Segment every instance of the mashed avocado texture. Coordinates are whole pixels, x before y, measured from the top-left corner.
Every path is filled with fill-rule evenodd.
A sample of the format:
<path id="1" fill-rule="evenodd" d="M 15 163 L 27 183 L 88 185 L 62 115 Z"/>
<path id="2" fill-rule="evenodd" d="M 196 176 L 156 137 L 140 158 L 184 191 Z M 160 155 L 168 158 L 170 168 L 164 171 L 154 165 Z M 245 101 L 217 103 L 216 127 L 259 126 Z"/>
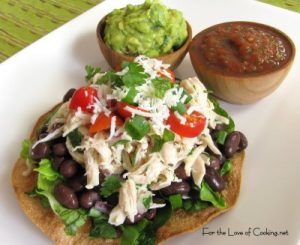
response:
<path id="1" fill-rule="evenodd" d="M 108 15 L 107 18 L 104 34 L 104 41 L 114 50 L 120 53 L 132 55 L 136 55 L 140 54 L 152 57 L 158 56 L 172 52 L 175 49 L 180 47 L 185 41 L 187 37 L 187 26 L 181 12 L 173 9 L 169 9 L 158 0 L 146 0 L 142 5 L 128 5 L 124 8 L 115 10 Z"/>

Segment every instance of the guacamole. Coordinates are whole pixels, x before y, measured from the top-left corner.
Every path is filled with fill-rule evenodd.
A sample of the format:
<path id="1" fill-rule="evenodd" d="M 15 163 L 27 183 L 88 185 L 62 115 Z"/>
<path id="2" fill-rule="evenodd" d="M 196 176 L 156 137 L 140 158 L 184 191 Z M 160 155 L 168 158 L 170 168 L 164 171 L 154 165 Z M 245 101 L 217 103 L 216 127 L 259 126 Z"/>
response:
<path id="1" fill-rule="evenodd" d="M 173 9 L 169 9 L 158 0 L 146 0 L 142 5 L 128 5 L 124 8 L 115 10 L 107 16 L 106 25 L 104 33 L 104 41 L 114 50 L 120 53 L 132 55 L 145 55 L 149 57 L 154 57 L 169 53 L 178 48 L 184 43 L 188 35 L 186 22 L 181 12 Z"/>

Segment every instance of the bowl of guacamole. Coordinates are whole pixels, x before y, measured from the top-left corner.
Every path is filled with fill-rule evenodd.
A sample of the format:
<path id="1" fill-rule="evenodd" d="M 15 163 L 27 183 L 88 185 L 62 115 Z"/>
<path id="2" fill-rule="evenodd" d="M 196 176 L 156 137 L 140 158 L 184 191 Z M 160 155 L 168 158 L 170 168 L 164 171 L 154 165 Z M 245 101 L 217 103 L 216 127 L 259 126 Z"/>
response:
<path id="1" fill-rule="evenodd" d="M 143 4 L 135 5 L 130 4 L 123 8 L 114 10 L 103 18 L 99 23 L 97 27 L 97 37 L 100 48 L 107 61 L 113 68 L 125 60 L 130 61 L 139 55 L 143 55 L 160 59 L 164 62 L 170 64 L 173 69 L 179 65 L 187 52 L 188 45 L 192 37 L 191 27 L 185 19 L 179 10 L 171 9 L 164 5 L 158 0 L 146 0 Z"/>

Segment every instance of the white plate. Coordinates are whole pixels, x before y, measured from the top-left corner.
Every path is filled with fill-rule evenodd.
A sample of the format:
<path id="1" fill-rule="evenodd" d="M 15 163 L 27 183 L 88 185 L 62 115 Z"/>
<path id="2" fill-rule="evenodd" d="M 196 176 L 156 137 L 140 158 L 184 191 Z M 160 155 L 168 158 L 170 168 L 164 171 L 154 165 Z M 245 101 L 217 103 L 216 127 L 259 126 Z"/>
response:
<path id="1" fill-rule="evenodd" d="M 229 111 L 236 121 L 237 128 L 247 135 L 250 143 L 247 152 L 242 189 L 239 202 L 234 209 L 209 223 L 205 231 L 215 232 L 220 229 L 228 234 L 222 235 L 203 235 L 203 230 L 174 238 L 166 244 L 282 244 L 300 244 L 300 197 L 299 193 L 300 183 L 300 139 L 300 97 L 300 62 L 298 53 L 294 64 L 287 78 L 277 91 L 265 99 L 255 104 L 246 106 L 237 106 L 224 103 L 224 107 Z M 0 124 L 1 133 L 0 152 L 0 244 L 24 244 L 39 245 L 51 243 L 25 216 L 18 205 L 10 184 L 11 169 L 19 153 L 21 141 L 28 136 L 37 118 L 60 100 L 69 87 L 81 86 L 84 82 L 84 65 L 89 64 L 109 68 L 99 50 L 96 42 L 95 31 L 98 20 L 113 9 L 127 4 L 127 0 L 109 0 L 88 11 L 20 52 L 0 65 L 0 71 L 0 113 L 1 117 Z M 292 12 L 254 1 L 220 1 L 164 0 L 168 6 L 181 10 L 192 26 L 194 34 L 211 25 L 225 21 L 238 20 L 247 20 L 260 22 L 271 25 L 284 31 L 294 40 L 299 51 L 300 37 L 299 33 L 300 15 Z M 179 77 L 183 78 L 195 75 L 188 56 L 176 72 Z M 258 231 L 264 231 L 267 227 L 268 231 L 288 231 L 288 235 L 264 235 L 256 236 Z M 249 227 L 256 233 L 250 232 L 250 236 L 244 235 L 229 236 L 228 229 L 231 233 L 248 231 Z M 136 3 L 141 1 L 130 1 Z"/>

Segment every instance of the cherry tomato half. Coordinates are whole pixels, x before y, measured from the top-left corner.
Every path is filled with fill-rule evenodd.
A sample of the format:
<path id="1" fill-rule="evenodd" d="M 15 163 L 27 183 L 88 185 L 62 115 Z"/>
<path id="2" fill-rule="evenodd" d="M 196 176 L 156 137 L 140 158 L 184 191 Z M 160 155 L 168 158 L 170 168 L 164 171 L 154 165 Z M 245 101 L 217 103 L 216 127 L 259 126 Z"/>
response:
<path id="1" fill-rule="evenodd" d="M 106 129 L 110 129 L 111 125 L 112 117 L 115 116 L 116 116 L 116 126 L 120 127 L 121 126 L 123 125 L 123 121 L 119 117 L 112 113 L 109 115 L 108 116 L 103 113 L 103 112 L 99 114 L 94 124 L 91 125 L 89 129 L 89 133 L 92 134 L 93 134 Z"/>
<path id="2" fill-rule="evenodd" d="M 194 111 L 191 115 L 185 114 L 182 116 L 185 117 L 186 121 L 184 124 L 181 124 L 180 121 L 173 112 L 170 112 L 170 116 L 167 120 L 167 124 L 169 124 L 171 130 L 181 136 L 191 138 L 198 136 L 203 130 L 205 126 L 206 119 L 204 115 L 199 112 Z"/>
<path id="3" fill-rule="evenodd" d="M 173 70 L 169 68 L 163 71 L 160 71 L 159 74 L 160 76 L 165 78 L 169 78 L 171 83 L 175 83 L 175 80 L 176 76 Z M 165 72 L 169 73 L 170 76 L 165 76 L 167 75 L 163 72 Z"/>
<path id="4" fill-rule="evenodd" d="M 145 112 L 149 112 L 148 111 L 140 108 L 136 106 L 130 105 L 126 103 L 122 102 L 117 102 L 117 110 L 120 115 L 125 118 L 130 117 L 132 117 L 132 113 L 125 109 L 126 105 L 127 106 L 131 108 Z"/>
<path id="5" fill-rule="evenodd" d="M 97 98 L 97 90 L 91 87 L 81 87 L 75 91 L 71 99 L 70 104 L 70 108 L 74 110 L 76 110 L 80 107 L 82 111 L 86 112 L 91 113 L 93 112 L 93 108 L 90 106 L 95 102 L 95 98 Z"/>

